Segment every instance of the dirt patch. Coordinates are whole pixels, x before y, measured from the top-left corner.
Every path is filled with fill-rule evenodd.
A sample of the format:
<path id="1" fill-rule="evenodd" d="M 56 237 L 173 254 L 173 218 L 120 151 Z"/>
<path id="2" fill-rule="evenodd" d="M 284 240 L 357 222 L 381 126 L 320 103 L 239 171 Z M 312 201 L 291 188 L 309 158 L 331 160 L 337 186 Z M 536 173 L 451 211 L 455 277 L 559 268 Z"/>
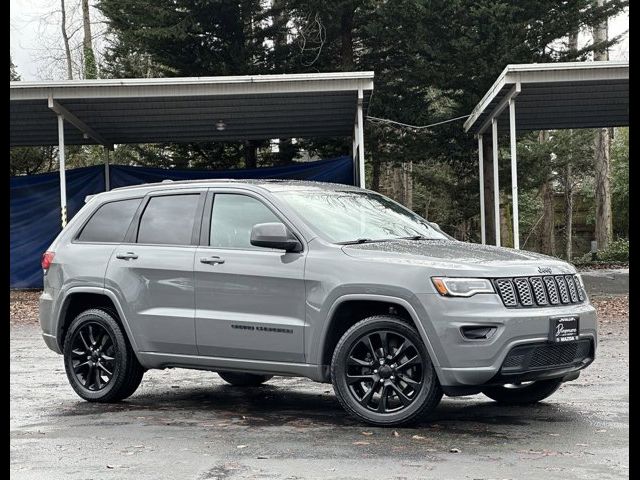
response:
<path id="1" fill-rule="evenodd" d="M 18 325 L 37 324 L 39 323 L 38 314 L 38 298 L 41 294 L 41 290 L 10 290 L 10 325 Z"/>

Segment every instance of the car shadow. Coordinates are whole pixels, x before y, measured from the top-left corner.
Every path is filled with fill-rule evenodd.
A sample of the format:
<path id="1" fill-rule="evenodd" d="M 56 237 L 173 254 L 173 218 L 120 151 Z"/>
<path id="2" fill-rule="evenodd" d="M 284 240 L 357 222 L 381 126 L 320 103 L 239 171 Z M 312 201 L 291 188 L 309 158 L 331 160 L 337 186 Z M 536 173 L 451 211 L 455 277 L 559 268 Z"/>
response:
<path id="1" fill-rule="evenodd" d="M 66 416 L 99 415 L 104 422 L 137 422 L 172 425 L 232 426 L 236 425 L 261 427 L 280 426 L 307 427 L 363 427 L 363 423 L 359 422 L 344 411 L 329 385 L 322 389 L 304 390 L 266 384 L 259 387 L 235 387 L 227 385 L 213 385 L 206 387 L 154 388 L 149 391 L 141 391 L 124 401 L 112 404 L 101 404 L 79 401 L 58 409 L 57 415 Z M 570 405 L 548 401 L 525 407 L 500 405 L 481 395 L 471 397 L 457 398 L 444 397 L 436 411 L 410 426 L 416 429 L 440 429 L 452 434 L 465 434 L 503 436 L 506 430 L 513 431 L 513 427 L 527 427 L 546 424 L 580 421 L 581 415 Z M 118 414 L 107 418 L 103 414 Z"/>

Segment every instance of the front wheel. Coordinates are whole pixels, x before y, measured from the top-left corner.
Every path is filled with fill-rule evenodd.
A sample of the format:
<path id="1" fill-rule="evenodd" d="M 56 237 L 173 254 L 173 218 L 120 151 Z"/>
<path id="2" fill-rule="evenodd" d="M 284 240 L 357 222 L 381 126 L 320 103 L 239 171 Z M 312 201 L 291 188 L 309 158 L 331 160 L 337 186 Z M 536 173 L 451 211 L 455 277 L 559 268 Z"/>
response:
<path id="1" fill-rule="evenodd" d="M 113 402 L 121 400 L 133 394 L 141 382 L 145 370 L 139 363 L 120 326 L 111 313 L 100 309 L 91 309 L 81 313 L 75 318 L 66 332 L 63 350 L 66 374 L 72 387 L 81 398 L 91 402 Z"/>
<path id="2" fill-rule="evenodd" d="M 442 396 L 442 391 L 426 348 L 417 331 L 399 318 L 387 315 L 368 317 L 357 323 L 346 332 L 336 346 L 331 363 L 331 378 L 337 398 L 345 409 L 354 416 L 370 424 L 378 426 L 397 426 L 411 423 L 437 406 Z"/>
<path id="3" fill-rule="evenodd" d="M 500 403 L 514 405 L 524 405 L 536 403 L 548 397 L 557 391 L 562 382 L 561 379 L 552 379 L 525 383 L 504 385 L 484 388 L 482 393 L 488 397 Z"/>

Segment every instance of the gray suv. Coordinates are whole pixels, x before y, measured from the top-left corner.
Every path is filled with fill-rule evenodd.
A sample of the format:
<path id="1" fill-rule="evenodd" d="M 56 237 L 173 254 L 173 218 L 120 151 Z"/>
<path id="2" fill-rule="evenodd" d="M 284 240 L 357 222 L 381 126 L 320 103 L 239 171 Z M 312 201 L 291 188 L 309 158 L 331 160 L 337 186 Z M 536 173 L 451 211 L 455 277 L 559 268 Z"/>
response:
<path id="1" fill-rule="evenodd" d="M 123 188 L 92 196 L 43 255 L 44 291 L 40 299 L 40 320 L 46 345 L 63 356 L 68 379 L 78 395 L 88 401 L 109 402 L 125 399 L 136 390 L 146 370 L 179 367 L 214 371 L 233 386 L 257 386 L 275 375 L 300 376 L 333 384 L 337 398 L 349 413 L 370 424 L 385 426 L 405 424 L 434 409 L 442 397 L 482 393 L 501 403 L 530 404 L 548 397 L 593 361 L 597 342 L 596 314 L 588 301 L 580 277 L 570 264 L 536 253 L 461 242 L 399 204 L 375 192 L 349 186 L 308 182 L 210 180 L 162 183 Z"/>

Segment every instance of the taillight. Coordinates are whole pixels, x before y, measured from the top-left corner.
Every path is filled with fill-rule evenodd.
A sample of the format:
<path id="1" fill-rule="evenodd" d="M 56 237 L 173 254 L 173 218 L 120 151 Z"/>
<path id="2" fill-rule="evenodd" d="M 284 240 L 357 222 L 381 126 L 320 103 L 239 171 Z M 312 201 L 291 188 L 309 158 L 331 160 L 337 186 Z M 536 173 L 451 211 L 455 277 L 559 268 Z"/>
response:
<path id="1" fill-rule="evenodd" d="M 54 257 L 54 252 L 50 251 L 46 251 L 42 256 L 41 265 L 43 270 L 47 271 L 53 261 Z"/>

